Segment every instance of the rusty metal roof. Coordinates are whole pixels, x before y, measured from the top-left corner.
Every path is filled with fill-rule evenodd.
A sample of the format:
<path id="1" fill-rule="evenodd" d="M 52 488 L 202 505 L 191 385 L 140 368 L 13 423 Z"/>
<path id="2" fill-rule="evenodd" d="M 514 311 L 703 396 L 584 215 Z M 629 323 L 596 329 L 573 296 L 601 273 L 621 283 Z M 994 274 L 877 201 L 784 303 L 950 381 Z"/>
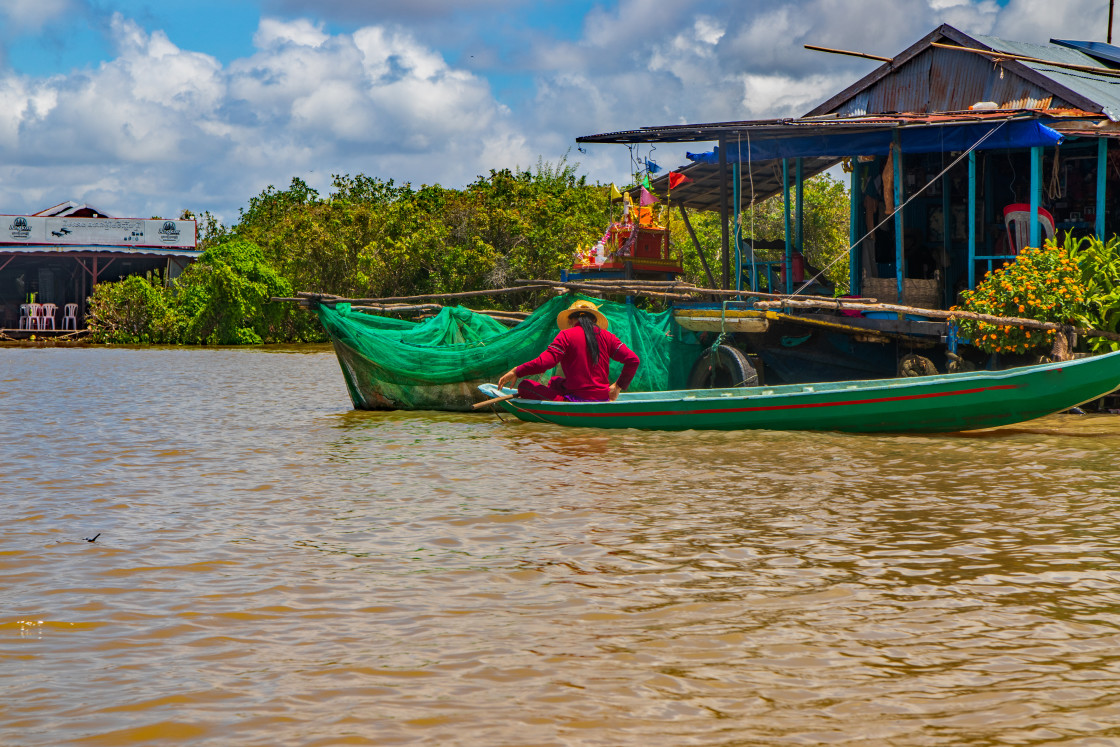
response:
<path id="1" fill-rule="evenodd" d="M 1086 71 L 1076 71 L 1038 62 L 1004 59 L 992 64 L 998 53 L 1031 57 L 1054 62 L 1101 68 L 1112 67 L 1108 63 L 1062 44 L 1032 44 L 979 35 L 970 36 L 948 25 L 942 25 L 858 81 L 807 113 L 806 117 L 831 114 L 839 116 L 863 116 L 876 113 L 958 111 L 980 102 L 994 102 L 1001 109 L 1077 109 L 1104 115 L 1114 122 L 1120 120 L 1120 77 Z M 991 56 L 934 47 L 933 43 L 947 43 L 959 46 L 992 51 Z"/>

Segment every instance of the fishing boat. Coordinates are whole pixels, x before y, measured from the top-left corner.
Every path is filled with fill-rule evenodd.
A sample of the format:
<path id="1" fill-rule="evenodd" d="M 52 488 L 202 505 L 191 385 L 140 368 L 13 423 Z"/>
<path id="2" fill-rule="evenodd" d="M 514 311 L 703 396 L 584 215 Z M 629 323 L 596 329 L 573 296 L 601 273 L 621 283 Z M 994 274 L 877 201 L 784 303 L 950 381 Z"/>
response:
<path id="1" fill-rule="evenodd" d="M 354 407 L 363 410 L 420 410 L 469 411 L 475 403 L 483 399 L 478 386 L 494 380 L 514 366 L 536 357 L 557 335 L 556 315 L 572 303 L 572 296 L 558 296 L 545 302 L 532 314 L 512 328 L 463 307 L 444 307 L 432 318 L 414 322 L 353 311 L 350 303 L 322 304 L 316 308 L 321 323 L 329 333 Z M 650 314 L 631 305 L 597 300 L 601 313 L 609 319 L 611 328 L 643 361 L 631 388 L 636 391 L 660 391 L 687 386 L 693 369 L 706 348 L 675 321 L 671 311 Z M 614 363 L 615 377 L 622 368 Z M 547 382 L 548 373 L 537 377 Z"/>
<path id="2" fill-rule="evenodd" d="M 999 371 L 984 371 L 893 379 L 758 387 L 625 393 L 612 402 L 530 401 L 514 397 L 497 400 L 494 405 L 524 421 L 570 426 L 614 429 L 631 428 L 654 430 L 729 430 L 752 429 L 903 433 L 955 432 L 1013 424 L 1053 414 L 1106 395 L 1120 387 L 1120 352 Z M 516 393 L 486 383 L 479 389 L 491 398 L 503 398 Z"/>

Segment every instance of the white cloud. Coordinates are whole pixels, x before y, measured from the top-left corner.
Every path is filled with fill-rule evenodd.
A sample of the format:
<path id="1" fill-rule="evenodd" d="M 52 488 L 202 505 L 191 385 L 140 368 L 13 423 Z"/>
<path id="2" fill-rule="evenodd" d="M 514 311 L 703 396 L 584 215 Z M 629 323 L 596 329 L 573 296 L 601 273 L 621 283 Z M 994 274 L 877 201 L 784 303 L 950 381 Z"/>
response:
<path id="1" fill-rule="evenodd" d="M 526 139 L 508 124 L 509 110 L 495 101 L 485 80 L 448 66 L 441 56 L 402 31 L 369 26 L 350 35 L 329 35 L 306 21 L 263 20 L 254 38 L 258 51 L 224 66 L 208 55 L 180 49 L 161 31 L 150 32 L 118 14 L 112 19 L 112 35 L 118 46 L 115 58 L 94 68 L 41 79 L 7 75 L 0 78 L 0 203 L 10 210 L 32 210 L 65 199 L 87 200 L 117 214 L 172 214 L 184 207 L 214 211 L 233 219 L 236 208 L 269 184 L 285 185 L 297 175 L 322 189 L 332 173 L 362 173 L 405 181 L 444 181 L 449 172 L 468 180 L 499 162 L 528 157 Z"/>
<path id="2" fill-rule="evenodd" d="M 314 24 L 306 19 L 299 19 L 295 21 L 287 22 L 270 18 L 263 18 L 253 39 L 254 45 L 260 49 L 267 49 L 279 47 L 289 44 L 312 47 L 318 47 L 327 41 L 329 37 L 323 30 L 322 24 Z"/>
<path id="3" fill-rule="evenodd" d="M 56 19 L 72 12 L 76 3 L 71 0 L 0 0 L 0 13 L 6 21 L 6 25 L 14 28 L 19 31 L 35 31 L 50 23 Z"/>
<path id="4" fill-rule="evenodd" d="M 477 50 L 491 70 L 517 82 L 495 92 L 488 81 L 437 50 L 435 39 L 455 36 L 464 10 L 519 8 L 518 0 L 425 0 L 427 7 L 442 10 L 410 27 L 368 21 L 350 33 L 334 33 L 315 20 L 261 19 L 249 53 L 224 65 L 213 57 L 178 46 L 162 31 L 114 14 L 107 37 L 117 45 L 111 60 L 50 78 L 0 73 L 0 203 L 7 211 L 32 210 L 73 197 L 125 215 L 171 214 L 186 206 L 236 218 L 236 209 L 270 183 L 283 187 L 296 175 L 322 190 L 333 173 L 362 173 L 388 179 L 460 186 L 493 168 L 532 167 L 539 157 L 554 162 L 574 147 L 578 135 L 656 125 L 787 116 L 803 113 L 873 69 L 874 62 L 804 50 L 807 43 L 893 56 L 946 21 L 967 32 L 1044 42 L 1050 36 L 1100 38 L 1107 9 L 1099 0 L 1070 0 L 1060 8 L 1049 0 L 930 0 L 796 0 L 780 4 L 731 0 L 626 0 L 593 6 L 576 38 L 551 39 L 544 28 L 510 27 L 502 46 Z M 626 180 L 631 153 L 621 146 L 593 146 L 573 156 L 595 180 Z M 0 15 L 12 26 L 73 9 L 74 0 L 0 0 Z M 351 0 L 269 0 L 272 9 L 324 7 L 317 17 L 359 17 L 374 5 Z M 666 167 L 677 167 L 684 151 L 711 147 L 704 143 L 658 147 L 654 157 Z"/>

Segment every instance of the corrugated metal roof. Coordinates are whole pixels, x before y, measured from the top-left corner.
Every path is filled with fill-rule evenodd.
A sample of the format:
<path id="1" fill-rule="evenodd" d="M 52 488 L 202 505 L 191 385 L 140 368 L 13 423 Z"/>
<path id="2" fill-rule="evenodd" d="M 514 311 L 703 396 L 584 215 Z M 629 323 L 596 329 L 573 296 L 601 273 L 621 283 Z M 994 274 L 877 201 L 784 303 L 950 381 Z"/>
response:
<path id="1" fill-rule="evenodd" d="M 1112 121 L 1120 121 L 1120 77 L 1070 70 L 1034 62 L 1019 61 L 1020 64 L 1099 105 L 1103 113 Z M 1002 39 L 990 36 L 976 35 L 974 39 L 995 50 L 1057 62 L 1095 67 L 1109 67 L 1100 60 L 1077 50 L 1056 44 L 1038 44 Z M 965 54 L 946 51 L 950 54 Z"/>

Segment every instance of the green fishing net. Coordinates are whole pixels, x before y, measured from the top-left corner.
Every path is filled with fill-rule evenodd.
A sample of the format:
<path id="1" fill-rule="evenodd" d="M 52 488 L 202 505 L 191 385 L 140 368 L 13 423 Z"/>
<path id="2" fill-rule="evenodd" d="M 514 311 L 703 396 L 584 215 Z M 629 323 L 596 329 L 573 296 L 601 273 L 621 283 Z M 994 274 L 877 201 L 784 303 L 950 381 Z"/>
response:
<path id="1" fill-rule="evenodd" d="M 550 299 L 525 320 L 510 329 L 489 316 L 461 307 L 446 307 L 430 319 L 414 322 L 351 311 L 347 304 L 318 308 L 319 319 L 332 338 L 355 406 L 363 409 L 396 407 L 403 408 L 464 409 L 482 396 L 473 392 L 478 383 L 495 381 L 506 371 L 541 354 L 557 333 L 556 315 L 582 296 L 566 295 Z M 642 359 L 630 391 L 657 391 L 686 388 L 689 372 L 704 349 L 694 334 L 678 326 L 670 311 L 652 314 L 629 305 L 587 298 L 598 305 L 609 321 L 609 328 Z M 611 380 L 621 373 L 621 364 L 611 361 Z M 547 381 L 549 373 L 538 378 Z"/>

